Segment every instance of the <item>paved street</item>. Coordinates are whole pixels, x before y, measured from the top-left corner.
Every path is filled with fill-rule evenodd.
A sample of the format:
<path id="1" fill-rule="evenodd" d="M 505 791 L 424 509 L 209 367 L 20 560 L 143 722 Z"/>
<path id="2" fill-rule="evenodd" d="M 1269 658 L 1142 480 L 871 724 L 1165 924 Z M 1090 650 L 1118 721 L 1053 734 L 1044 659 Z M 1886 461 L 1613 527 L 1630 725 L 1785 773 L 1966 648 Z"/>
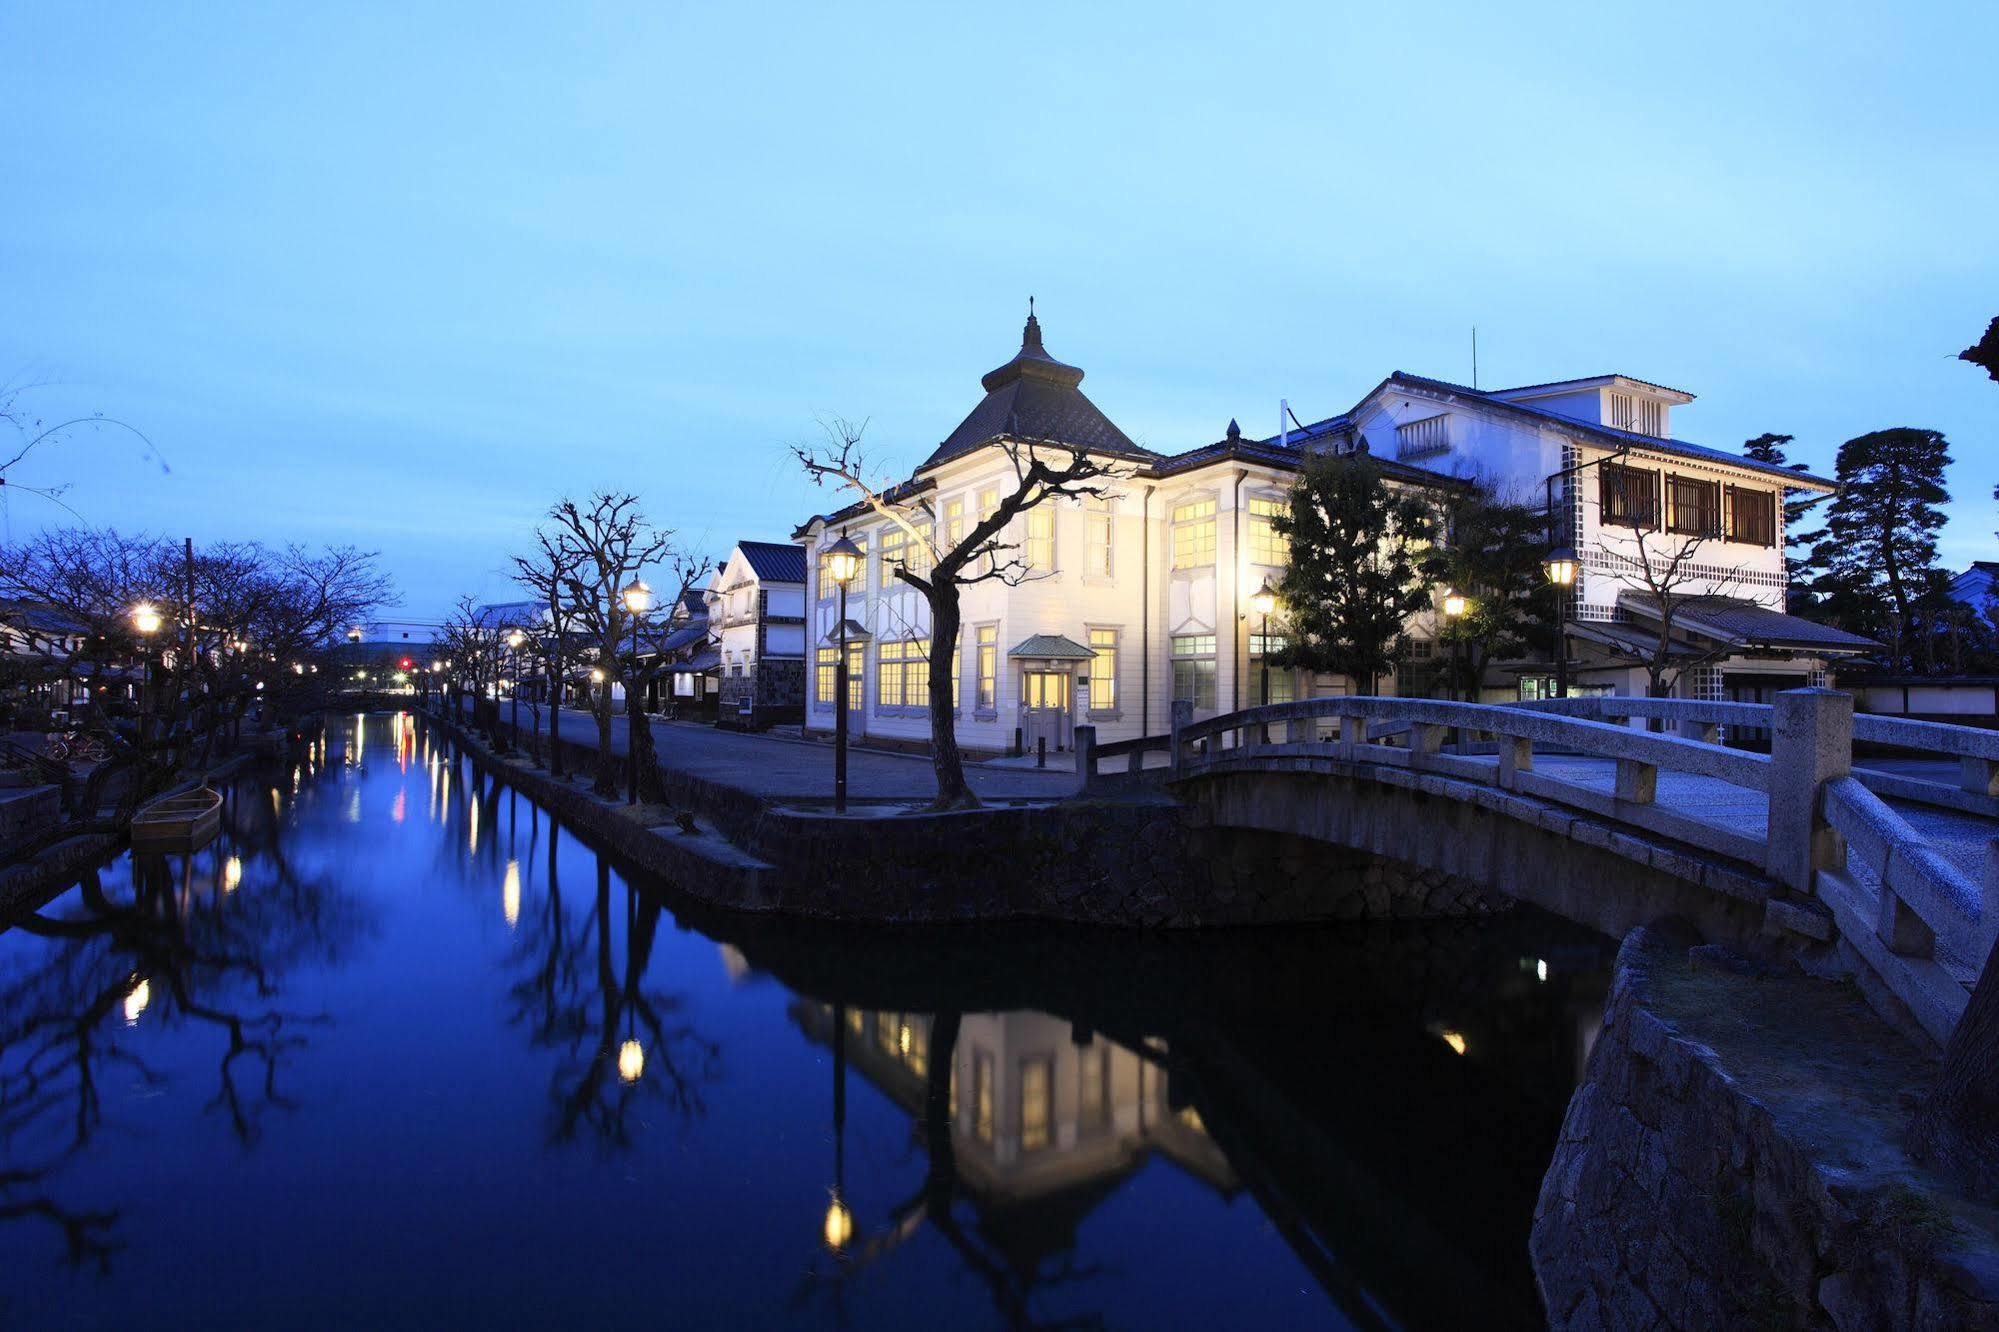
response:
<path id="1" fill-rule="evenodd" d="M 705 723 L 653 720 L 653 733 L 661 764 L 773 799 L 818 799 L 831 797 L 834 751 L 830 744 L 722 730 Z M 853 799 L 911 799 L 934 795 L 934 778 L 929 758 L 855 748 L 849 752 L 849 793 Z M 976 794 L 985 799 L 1035 798 L 1058 799 L 1073 793 L 1079 782 L 1074 771 L 997 768 L 968 763 L 967 777 Z M 595 748 L 597 733 L 594 719 L 585 711 L 562 709 L 559 729 L 564 740 Z M 627 751 L 627 721 L 621 713 L 613 718 L 611 748 L 621 756 Z M 529 727 L 529 712 L 521 709 L 522 729 Z M 512 713 L 502 704 L 501 719 L 507 721 Z"/>

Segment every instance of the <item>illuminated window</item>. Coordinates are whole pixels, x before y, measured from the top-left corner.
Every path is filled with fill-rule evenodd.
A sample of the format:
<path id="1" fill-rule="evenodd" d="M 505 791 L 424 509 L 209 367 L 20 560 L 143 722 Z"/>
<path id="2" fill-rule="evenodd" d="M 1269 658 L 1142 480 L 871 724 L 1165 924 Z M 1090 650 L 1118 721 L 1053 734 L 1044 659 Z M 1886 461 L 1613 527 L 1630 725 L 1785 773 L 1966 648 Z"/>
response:
<path id="1" fill-rule="evenodd" d="M 1289 540 L 1276 530 L 1271 518 L 1276 515 L 1288 512 L 1288 504 L 1284 500 L 1268 498 L 1251 498 L 1249 502 L 1250 558 L 1254 563 L 1271 566 L 1283 566 L 1289 563 Z"/>
<path id="2" fill-rule="evenodd" d="M 1673 533 L 1701 536 L 1719 536 L 1721 489 L 1719 482 L 1697 480 L 1679 476 L 1670 476 L 1668 480 L 1668 530 Z"/>
<path id="3" fill-rule="evenodd" d="M 1657 524 L 1659 506 L 1658 473 L 1616 464 L 1604 463 L 1599 468 L 1600 519 L 1607 524 L 1651 527 Z"/>
<path id="4" fill-rule="evenodd" d="M 1175 635 L 1171 641 L 1173 660 L 1173 700 L 1191 702 L 1195 708 L 1210 709 L 1215 708 L 1217 695 L 1215 654 L 1216 640 L 1214 635 Z"/>
<path id="5" fill-rule="evenodd" d="M 972 1132 L 977 1141 L 988 1144 L 993 1141 L 994 1123 L 993 1057 L 988 1053 L 981 1051 L 974 1054 L 973 1071 L 972 1111 L 973 1115 Z"/>
<path id="6" fill-rule="evenodd" d="M 1020 1066 L 1020 1103 L 1021 1147 L 1024 1152 L 1045 1149 L 1051 1144 L 1054 1114 L 1053 1066 L 1050 1058 L 1042 1056 L 1022 1060 Z"/>
<path id="7" fill-rule="evenodd" d="M 1172 516 L 1172 567 L 1176 569 L 1206 567 L 1214 565 L 1216 552 L 1216 500 L 1203 499 L 1176 506 Z"/>
<path id="8" fill-rule="evenodd" d="M 864 705 L 864 674 L 865 644 L 851 641 L 848 645 L 848 706 L 851 711 L 860 712 Z"/>
<path id="9" fill-rule="evenodd" d="M 951 676 L 952 704 L 954 711 L 961 709 L 961 654 L 959 642 L 954 641 L 952 646 L 951 661 Z"/>
<path id="10" fill-rule="evenodd" d="M 1088 501 L 1085 513 L 1086 543 L 1086 560 L 1085 573 L 1093 577 L 1112 578 L 1115 572 L 1114 555 L 1115 517 L 1108 500 L 1096 499 Z"/>
<path id="11" fill-rule="evenodd" d="M 885 589 L 892 583 L 894 567 L 904 562 L 906 556 L 905 552 L 906 534 L 900 526 L 892 524 L 882 529 L 880 536 L 880 556 L 882 572 L 882 584 Z"/>
<path id="12" fill-rule="evenodd" d="M 956 548 L 965 538 L 967 531 L 965 519 L 965 500 L 961 497 L 945 501 L 943 512 L 943 546 L 948 551 Z"/>
<path id="13" fill-rule="evenodd" d="M 977 627 L 977 707 L 989 710 L 996 708 L 997 660 L 998 626 L 989 624 Z"/>
<path id="14" fill-rule="evenodd" d="M 928 648 L 924 641 L 916 639 L 882 641 L 877 648 L 877 707 L 928 707 Z"/>
<path id="15" fill-rule="evenodd" d="M 823 646 L 817 649 L 814 697 L 816 703 L 830 707 L 834 699 L 837 683 L 838 646 Z"/>
<path id="16" fill-rule="evenodd" d="M 1089 708 L 1094 711 L 1112 711 L 1116 706 L 1117 664 L 1119 631 L 1115 629 L 1094 629 L 1089 630 L 1089 645 L 1097 655 L 1089 665 Z"/>
<path id="17" fill-rule="evenodd" d="M 1026 535 L 1024 555 L 1029 571 L 1037 573 L 1048 573 L 1054 570 L 1055 545 L 1054 528 L 1055 515 L 1051 504 L 1046 502 L 1027 512 L 1025 519 Z"/>

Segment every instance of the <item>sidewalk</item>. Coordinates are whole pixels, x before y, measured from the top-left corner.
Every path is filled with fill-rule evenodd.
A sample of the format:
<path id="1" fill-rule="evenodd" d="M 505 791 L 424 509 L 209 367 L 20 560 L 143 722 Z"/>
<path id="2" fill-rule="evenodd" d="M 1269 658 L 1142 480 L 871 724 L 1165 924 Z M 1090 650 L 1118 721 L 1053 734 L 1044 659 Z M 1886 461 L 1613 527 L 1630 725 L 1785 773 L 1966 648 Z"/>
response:
<path id="1" fill-rule="evenodd" d="M 829 799 L 832 794 L 834 751 L 832 744 L 718 729 L 705 723 L 652 720 L 652 732 L 660 764 L 769 799 Z M 849 754 L 849 795 L 855 800 L 899 800 L 927 798 L 936 792 L 933 768 L 927 756 L 852 749 Z M 968 784 L 983 799 L 1060 799 L 1075 793 L 1079 784 L 1070 755 L 1059 755 L 1048 770 L 1004 768 L 967 763 Z M 562 740 L 595 750 L 598 733 L 590 713 L 565 708 L 559 716 Z M 627 719 L 620 713 L 612 720 L 611 751 L 621 756 L 627 752 Z M 498 715 L 503 726 L 511 720 L 511 708 L 503 702 Z M 529 710 L 520 710 L 523 735 L 530 730 Z M 1051 766 L 1058 757 L 1071 764 L 1065 771 Z M 542 721 L 545 734 L 549 711 L 543 708 Z"/>

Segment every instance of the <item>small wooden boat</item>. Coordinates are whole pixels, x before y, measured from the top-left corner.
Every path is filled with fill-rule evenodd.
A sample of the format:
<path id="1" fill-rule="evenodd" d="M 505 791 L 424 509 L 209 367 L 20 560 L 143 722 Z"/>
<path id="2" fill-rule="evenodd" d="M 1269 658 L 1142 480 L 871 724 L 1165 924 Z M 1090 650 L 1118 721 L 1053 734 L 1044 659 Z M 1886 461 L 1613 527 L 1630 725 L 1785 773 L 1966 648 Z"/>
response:
<path id="1" fill-rule="evenodd" d="M 221 819 L 222 795 L 205 787 L 194 791 L 160 799 L 138 811 L 130 824 L 131 843 L 135 849 L 162 851 L 191 851 L 201 848 L 218 833 Z"/>

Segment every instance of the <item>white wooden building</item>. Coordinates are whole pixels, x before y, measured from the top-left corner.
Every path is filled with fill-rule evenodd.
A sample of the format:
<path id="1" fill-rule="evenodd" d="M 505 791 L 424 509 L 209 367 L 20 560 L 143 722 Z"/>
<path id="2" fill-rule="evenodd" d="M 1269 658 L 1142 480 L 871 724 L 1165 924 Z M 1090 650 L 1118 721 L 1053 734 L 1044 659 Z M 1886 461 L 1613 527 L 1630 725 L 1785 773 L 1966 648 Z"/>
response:
<path id="1" fill-rule="evenodd" d="M 1050 357 L 1031 314 L 1017 356 L 983 378 L 984 398 L 892 494 L 920 531 L 950 545 L 1014 485 L 1007 441 L 1051 440 L 1116 462 L 1126 474 L 1104 500 L 1057 500 L 1024 513 L 1005 537 L 1033 573 L 1016 587 L 992 581 L 965 588 L 954 682 L 960 744 L 973 751 L 1068 747 L 1078 724 L 1096 725 L 1101 742 L 1164 731 L 1174 698 L 1190 700 L 1198 718 L 1257 703 L 1263 695 L 1264 628 L 1250 600 L 1262 583 L 1279 581 L 1287 551 L 1271 525 L 1309 452 L 1366 448 L 1393 484 L 1431 488 L 1477 474 L 1540 505 L 1548 476 L 1581 466 L 1555 488 L 1560 540 L 1576 546 L 1582 567 L 1569 617 L 1569 654 L 1581 688 L 1642 694 L 1645 679 L 1633 653 L 1647 609 L 1630 561 L 1694 539 L 1712 570 L 1700 616 L 1685 615 L 1680 633 L 1690 653 L 1728 657 L 1689 673 L 1689 693 L 1744 697 L 1822 677 L 1824 658 L 1872 645 L 1783 613 L 1782 500 L 1785 490 L 1829 491 L 1831 482 L 1671 439 L 1669 412 L 1691 396 L 1619 375 L 1489 392 L 1397 372 L 1343 414 L 1260 441 L 1243 436 L 1233 421 L 1221 441 L 1171 455 L 1137 445 L 1079 390 L 1084 371 Z M 865 569 L 848 588 L 849 724 L 855 737 L 921 745 L 928 737 L 929 611 L 921 594 L 894 578 L 897 562 L 928 563 L 927 544 L 861 504 L 808 520 L 793 534 L 807 557 L 808 730 L 832 729 L 838 611 L 822 553 L 844 535 L 866 551 Z M 1308 672 L 1270 671 L 1271 701 L 1348 691 L 1346 679 Z M 1488 676 L 1487 699 L 1545 693 L 1550 668 L 1543 662 Z M 1435 611 L 1411 622 L 1409 651 L 1419 663 L 1437 656 Z"/>

